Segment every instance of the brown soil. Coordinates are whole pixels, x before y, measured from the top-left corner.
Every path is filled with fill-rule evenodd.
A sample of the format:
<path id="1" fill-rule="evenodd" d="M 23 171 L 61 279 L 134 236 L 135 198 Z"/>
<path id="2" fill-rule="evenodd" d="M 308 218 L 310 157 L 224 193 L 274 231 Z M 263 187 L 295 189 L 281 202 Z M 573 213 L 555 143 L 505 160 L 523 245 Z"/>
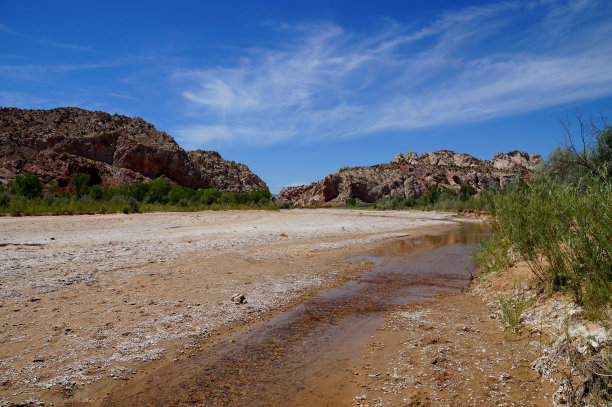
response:
<path id="1" fill-rule="evenodd" d="M 362 389 L 363 394 L 355 399 L 355 404 L 365 406 L 552 406 L 552 386 L 542 380 L 529 366 L 537 355 L 539 338 L 520 336 L 505 332 L 499 321 L 490 317 L 496 310 L 488 307 L 479 295 L 468 292 L 457 294 L 442 294 L 437 296 L 437 300 L 411 304 L 389 314 L 385 326 L 378 335 L 374 336 L 368 346 L 363 369 L 355 372 L 355 381 Z"/>

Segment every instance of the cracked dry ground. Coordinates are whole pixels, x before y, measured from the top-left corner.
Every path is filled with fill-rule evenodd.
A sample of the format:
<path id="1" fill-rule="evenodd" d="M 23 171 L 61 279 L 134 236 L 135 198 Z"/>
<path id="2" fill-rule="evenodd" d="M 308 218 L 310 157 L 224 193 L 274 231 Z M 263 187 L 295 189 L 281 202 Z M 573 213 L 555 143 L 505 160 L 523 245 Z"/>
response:
<path id="1" fill-rule="evenodd" d="M 388 314 L 385 326 L 371 340 L 367 347 L 363 369 L 353 372 L 355 382 L 364 392 L 353 401 L 360 406 L 551 406 L 553 389 L 529 367 L 544 339 L 527 335 L 516 336 L 506 333 L 497 319 L 491 318 L 496 309 L 490 309 L 477 294 L 463 292 L 438 294 L 436 301 L 420 302 L 407 305 Z"/>

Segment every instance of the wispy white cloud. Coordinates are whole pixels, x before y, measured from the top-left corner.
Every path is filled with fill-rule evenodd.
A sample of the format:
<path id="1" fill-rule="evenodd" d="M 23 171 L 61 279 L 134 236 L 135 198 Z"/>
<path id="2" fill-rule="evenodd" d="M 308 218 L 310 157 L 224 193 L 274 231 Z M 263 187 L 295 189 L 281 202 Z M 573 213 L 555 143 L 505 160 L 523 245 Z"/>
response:
<path id="1" fill-rule="evenodd" d="M 30 95 L 26 93 L 15 91 L 0 91 L 0 107 L 11 107 L 30 108 L 43 106 L 47 101 L 43 98 L 35 96 Z"/>
<path id="2" fill-rule="evenodd" d="M 76 44 L 55 41 L 50 39 L 46 38 L 35 37 L 13 29 L 8 26 L 4 24 L 0 24 L 0 31 L 10 34 L 14 36 L 18 37 L 44 45 L 48 45 L 57 48 L 61 48 L 74 50 L 81 51 L 89 51 L 99 52 L 94 50 L 89 46 L 84 46 Z"/>
<path id="3" fill-rule="evenodd" d="M 306 142 L 326 138 L 341 138 L 380 133 L 391 130 L 407 130 L 444 124 L 473 122 L 612 95 L 612 5 L 606 1 L 541 1 L 534 2 L 507 2 L 468 8 L 443 15 L 427 26 L 414 29 L 404 28 L 400 22 L 391 22 L 387 30 L 360 36 L 331 23 L 283 28 L 293 30 L 297 38 L 281 48 L 249 50 L 243 58 L 230 65 L 176 71 L 174 76 L 186 105 L 198 118 L 193 125 L 178 129 L 177 134 L 192 145 L 219 142 L 273 143 L 290 139 L 298 139 Z"/>
<path id="4" fill-rule="evenodd" d="M 116 93 L 111 92 L 109 95 L 123 99 L 135 101 L 140 101 L 141 99 L 127 95 Z"/>

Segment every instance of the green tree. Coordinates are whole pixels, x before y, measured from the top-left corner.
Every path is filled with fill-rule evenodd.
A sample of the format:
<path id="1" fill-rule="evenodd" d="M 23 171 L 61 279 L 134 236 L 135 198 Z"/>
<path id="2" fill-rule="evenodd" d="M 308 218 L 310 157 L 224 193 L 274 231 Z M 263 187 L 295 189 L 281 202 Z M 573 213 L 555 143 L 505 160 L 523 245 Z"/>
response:
<path id="1" fill-rule="evenodd" d="M 220 197 L 217 200 L 218 203 L 223 204 L 235 204 L 240 203 L 237 194 L 229 192 L 222 192 Z"/>
<path id="2" fill-rule="evenodd" d="M 607 185 L 612 184 L 612 126 L 607 123 L 607 119 L 602 115 L 596 117 L 592 116 L 585 116 L 582 111 L 577 111 L 572 119 L 569 115 L 562 123 L 566 132 L 566 145 L 562 147 L 558 146 L 549 156 L 547 163 L 547 175 L 559 181 L 579 187 L 582 191 L 592 179 Z"/>
<path id="3" fill-rule="evenodd" d="M 469 185 L 463 185 L 460 187 L 459 194 L 459 198 L 463 201 L 467 201 L 471 197 L 475 195 L 476 195 L 477 191 L 475 188 Z"/>
<path id="4" fill-rule="evenodd" d="M 271 195 L 269 191 L 261 190 L 256 190 L 248 194 L 248 201 L 251 201 L 257 203 L 261 202 L 265 200 L 269 201 L 271 197 Z"/>
<path id="5" fill-rule="evenodd" d="M 158 178 L 154 180 L 148 181 L 149 187 L 149 198 L 150 202 L 154 203 L 156 202 L 160 203 L 164 203 L 168 202 L 168 194 L 171 190 L 172 186 L 169 181 L 165 178 Z"/>
<path id="6" fill-rule="evenodd" d="M 72 177 L 71 182 L 73 188 L 73 192 L 75 193 L 78 198 L 86 194 L 88 189 L 91 178 L 90 174 L 82 173 L 77 173 Z"/>
<path id="7" fill-rule="evenodd" d="M 101 185 L 97 184 L 88 188 L 88 194 L 92 199 L 97 200 L 101 200 L 104 196 L 104 191 Z"/>
<path id="8" fill-rule="evenodd" d="M 428 203 L 433 204 L 435 204 L 438 200 L 440 196 L 442 191 L 441 190 L 437 184 L 433 184 L 433 185 L 428 186 L 428 192 L 427 197 Z"/>
<path id="9" fill-rule="evenodd" d="M 173 185 L 170 191 L 169 195 L 169 199 L 171 203 L 176 205 L 181 201 L 186 202 L 191 200 L 195 196 L 195 192 L 192 188 L 182 187 L 179 185 Z"/>
<path id="10" fill-rule="evenodd" d="M 134 198 L 135 199 L 140 202 L 144 201 L 149 191 L 150 185 L 151 184 L 138 182 L 131 185 L 130 184 L 129 191 L 129 196 Z"/>
<path id="11" fill-rule="evenodd" d="M 201 189 L 203 190 L 198 190 L 196 196 L 197 196 L 197 200 L 206 205 L 211 205 L 217 203 L 222 194 L 222 192 L 216 189 Z"/>
<path id="12" fill-rule="evenodd" d="M 25 176 L 21 175 L 17 175 L 15 179 L 9 182 L 9 187 L 14 194 L 23 196 L 31 199 L 36 198 L 42 196 L 42 193 L 44 185 L 43 184 L 36 175 L 31 174 Z"/>

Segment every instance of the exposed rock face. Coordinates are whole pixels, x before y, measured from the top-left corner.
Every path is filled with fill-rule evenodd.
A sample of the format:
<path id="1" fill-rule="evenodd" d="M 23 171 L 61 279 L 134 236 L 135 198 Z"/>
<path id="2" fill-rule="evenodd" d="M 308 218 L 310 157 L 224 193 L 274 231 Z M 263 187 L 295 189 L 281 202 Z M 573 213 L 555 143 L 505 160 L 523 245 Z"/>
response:
<path id="1" fill-rule="evenodd" d="M 168 134 L 156 130 L 153 125 L 141 119 L 74 108 L 60 108 L 49 110 L 23 110 L 15 108 L 0 108 L 0 182 L 5 183 L 19 174 L 36 174 L 44 183 L 57 179 L 60 186 L 67 186 L 72 176 L 78 172 L 89 173 L 94 181 L 114 185 L 122 182 L 131 183 L 164 176 L 175 183 L 192 188 L 213 188 L 234 192 L 250 192 L 256 190 L 268 190 L 267 185 L 244 165 L 223 160 L 218 153 L 210 151 L 185 151 Z"/>
<path id="2" fill-rule="evenodd" d="M 418 197 L 426 193 L 429 185 L 437 184 L 439 187 L 459 190 L 462 185 L 470 185 L 478 190 L 486 189 L 495 183 L 502 187 L 508 184 L 517 173 L 529 172 L 543 161 L 539 155 L 528 154 L 516 151 L 505 154 L 499 153 L 491 161 L 481 160 L 466 154 L 458 154 L 448 150 L 440 150 L 432 153 L 424 153 L 419 157 L 415 152 L 408 152 L 404 155 L 398 153 L 390 163 L 367 167 L 343 168 L 319 181 L 308 185 L 281 189 L 278 201 L 290 201 L 299 206 L 334 205 L 343 205 L 348 198 L 355 198 L 363 202 L 370 203 L 385 197 Z"/>
<path id="3" fill-rule="evenodd" d="M 524 168 L 532 171 L 537 165 L 542 163 L 542 159 L 539 155 L 529 154 L 515 150 L 506 154 L 500 152 L 493 157 L 491 164 L 496 168 L 506 171 Z"/>

